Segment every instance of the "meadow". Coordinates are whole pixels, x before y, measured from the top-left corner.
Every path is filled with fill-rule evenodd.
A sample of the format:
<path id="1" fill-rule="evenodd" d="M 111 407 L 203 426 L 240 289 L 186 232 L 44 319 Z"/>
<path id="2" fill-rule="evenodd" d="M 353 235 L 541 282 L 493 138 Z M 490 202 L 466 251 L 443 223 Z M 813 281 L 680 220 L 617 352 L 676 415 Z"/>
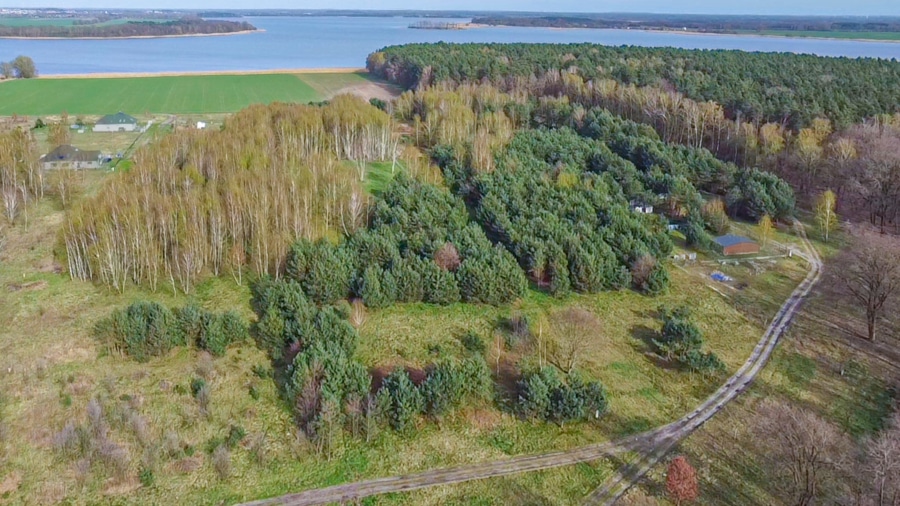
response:
<path id="1" fill-rule="evenodd" d="M 255 103 L 290 102 L 308 103 L 325 100 L 336 93 L 374 85 L 364 73 L 299 73 L 291 74 L 200 75 L 144 77 L 129 77 L 63 78 L 9 81 L 0 83 L 0 116 L 22 115 L 27 116 L 61 114 L 59 113 L 100 115 L 124 110 L 133 114 L 158 113 L 184 114 L 233 112 Z"/>
<path id="2" fill-rule="evenodd" d="M 523 421 L 489 402 L 469 406 L 436 422 L 422 420 L 415 432 L 407 434 L 384 430 L 367 443 L 343 435 L 333 450 L 324 455 L 299 433 L 272 380 L 259 375 L 270 363 L 251 342 L 232 347 L 225 357 L 213 360 L 184 347 L 144 364 L 103 351 L 91 334 L 94 323 L 115 308 L 148 297 L 173 306 L 193 300 L 212 310 L 236 309 L 251 318 L 248 287 L 222 277 L 202 282 L 191 297 L 133 287 L 118 295 L 99 286 L 70 280 L 60 269 L 56 254 L 58 228 L 64 213 L 52 197 L 33 206 L 27 222 L 8 229 L 0 261 L 0 387 L 0 419 L 10 437 L 0 442 L 0 465 L 11 471 L 0 475 L 11 501 L 43 503 L 84 499 L 91 503 L 169 503 L 176 499 L 194 504 L 228 503 L 352 480 L 581 446 L 656 426 L 685 414 L 714 389 L 717 380 L 680 371 L 659 363 L 649 351 L 648 341 L 658 329 L 657 305 L 691 303 L 710 349 L 716 352 L 733 372 L 752 350 L 769 316 L 805 272 L 797 259 L 781 261 L 763 276 L 752 276 L 747 268 L 730 272 L 760 290 L 747 289 L 748 300 L 767 294 L 759 318 L 744 315 L 727 299 L 709 288 L 708 267 L 700 264 L 672 270 L 673 286 L 668 295 L 650 298 L 631 291 L 554 298 L 531 289 L 521 301 L 506 307 L 458 304 L 445 307 L 409 303 L 367 313 L 359 327 L 361 340 L 357 358 L 368 367 L 423 366 L 437 359 L 462 355 L 461 335 L 472 330 L 484 337 L 492 370 L 530 353 L 528 347 L 507 349 L 502 322 L 517 313 L 536 321 L 574 305 L 600 316 L 601 326 L 581 359 L 584 370 L 601 379 L 609 391 L 610 414 L 598 423 L 555 424 Z M 368 504 L 570 504 L 613 473 L 616 463 L 603 461 L 564 469 L 378 498 Z M 130 460 L 120 476 L 112 479 L 102 467 L 86 469 L 54 450 L 54 439 L 69 420 L 83 421 L 88 402 L 100 398 L 113 433 L 127 450 Z M 211 456 L 204 449 L 233 428 L 240 427 L 247 435 L 233 450 L 229 480 L 219 479 Z M 195 377 L 204 377 L 211 389 L 210 412 L 202 414 L 186 391 Z M 106 182 L 107 173 L 84 172 L 80 190 L 89 195 Z M 372 164 L 368 187 L 379 188 L 389 177 L 389 164 Z M 165 441 L 177 441 L 177 449 L 160 450 Z M 140 436 L 132 423 L 144 426 Z M 152 467 L 151 478 L 140 473 Z"/>

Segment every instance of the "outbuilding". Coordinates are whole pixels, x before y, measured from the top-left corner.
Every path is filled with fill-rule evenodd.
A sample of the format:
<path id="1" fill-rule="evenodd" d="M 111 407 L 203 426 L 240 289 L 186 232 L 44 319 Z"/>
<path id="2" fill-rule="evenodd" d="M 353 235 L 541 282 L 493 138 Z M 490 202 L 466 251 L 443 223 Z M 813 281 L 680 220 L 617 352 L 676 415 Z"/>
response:
<path id="1" fill-rule="evenodd" d="M 136 118 L 122 112 L 119 112 L 115 114 L 105 116 L 99 120 L 98 120 L 93 129 L 94 132 L 132 132 L 136 130 L 138 122 Z"/>
<path id="2" fill-rule="evenodd" d="M 102 158 L 100 151 L 82 150 L 76 147 L 69 145 L 60 145 L 50 152 L 42 156 L 40 160 L 42 164 L 43 169 L 47 170 L 68 168 L 77 170 L 86 169 L 97 169 L 101 168 Z"/>
<path id="3" fill-rule="evenodd" d="M 746 237 L 734 235 L 725 235 L 713 239 L 716 246 L 720 253 L 726 256 L 757 254 L 761 251 L 758 243 Z"/>

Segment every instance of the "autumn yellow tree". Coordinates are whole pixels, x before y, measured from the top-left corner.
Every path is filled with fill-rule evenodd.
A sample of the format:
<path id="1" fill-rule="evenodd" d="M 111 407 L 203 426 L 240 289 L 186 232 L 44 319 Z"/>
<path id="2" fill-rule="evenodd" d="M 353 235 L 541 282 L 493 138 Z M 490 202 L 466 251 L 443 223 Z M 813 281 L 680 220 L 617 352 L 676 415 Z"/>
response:
<path id="1" fill-rule="evenodd" d="M 774 224 L 770 216 L 766 214 L 762 217 L 757 225 L 756 230 L 757 239 L 760 241 L 762 247 L 765 248 L 772 237 L 774 232 Z"/>
<path id="2" fill-rule="evenodd" d="M 836 205 L 836 196 L 830 189 L 822 193 L 817 202 L 816 209 L 816 222 L 820 232 L 827 243 L 829 239 L 830 232 L 836 228 L 838 224 L 838 217 L 835 211 Z"/>

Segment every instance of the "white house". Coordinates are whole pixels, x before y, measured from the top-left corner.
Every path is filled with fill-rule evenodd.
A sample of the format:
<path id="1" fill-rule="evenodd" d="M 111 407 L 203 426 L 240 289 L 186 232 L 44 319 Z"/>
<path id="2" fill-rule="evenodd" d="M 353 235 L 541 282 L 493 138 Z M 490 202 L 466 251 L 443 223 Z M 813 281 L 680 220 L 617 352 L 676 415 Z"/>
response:
<path id="1" fill-rule="evenodd" d="M 119 112 L 115 114 L 105 116 L 96 123 L 93 129 L 94 132 L 132 132 L 136 130 L 138 122 L 137 119 L 122 112 Z"/>

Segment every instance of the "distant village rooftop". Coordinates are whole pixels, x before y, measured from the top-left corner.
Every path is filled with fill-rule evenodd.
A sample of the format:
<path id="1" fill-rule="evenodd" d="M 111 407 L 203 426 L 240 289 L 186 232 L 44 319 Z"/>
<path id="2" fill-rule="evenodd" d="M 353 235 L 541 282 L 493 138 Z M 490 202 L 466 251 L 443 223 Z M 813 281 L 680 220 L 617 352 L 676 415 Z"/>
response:
<path id="1" fill-rule="evenodd" d="M 105 116 L 96 122 L 97 125 L 116 125 L 137 124 L 138 120 L 131 116 L 120 111 L 118 113 Z"/>
<path id="2" fill-rule="evenodd" d="M 741 236 L 728 234 L 714 238 L 714 241 L 718 248 L 725 256 L 749 254 L 754 254 L 759 253 L 760 249 L 758 243 L 749 238 Z"/>

